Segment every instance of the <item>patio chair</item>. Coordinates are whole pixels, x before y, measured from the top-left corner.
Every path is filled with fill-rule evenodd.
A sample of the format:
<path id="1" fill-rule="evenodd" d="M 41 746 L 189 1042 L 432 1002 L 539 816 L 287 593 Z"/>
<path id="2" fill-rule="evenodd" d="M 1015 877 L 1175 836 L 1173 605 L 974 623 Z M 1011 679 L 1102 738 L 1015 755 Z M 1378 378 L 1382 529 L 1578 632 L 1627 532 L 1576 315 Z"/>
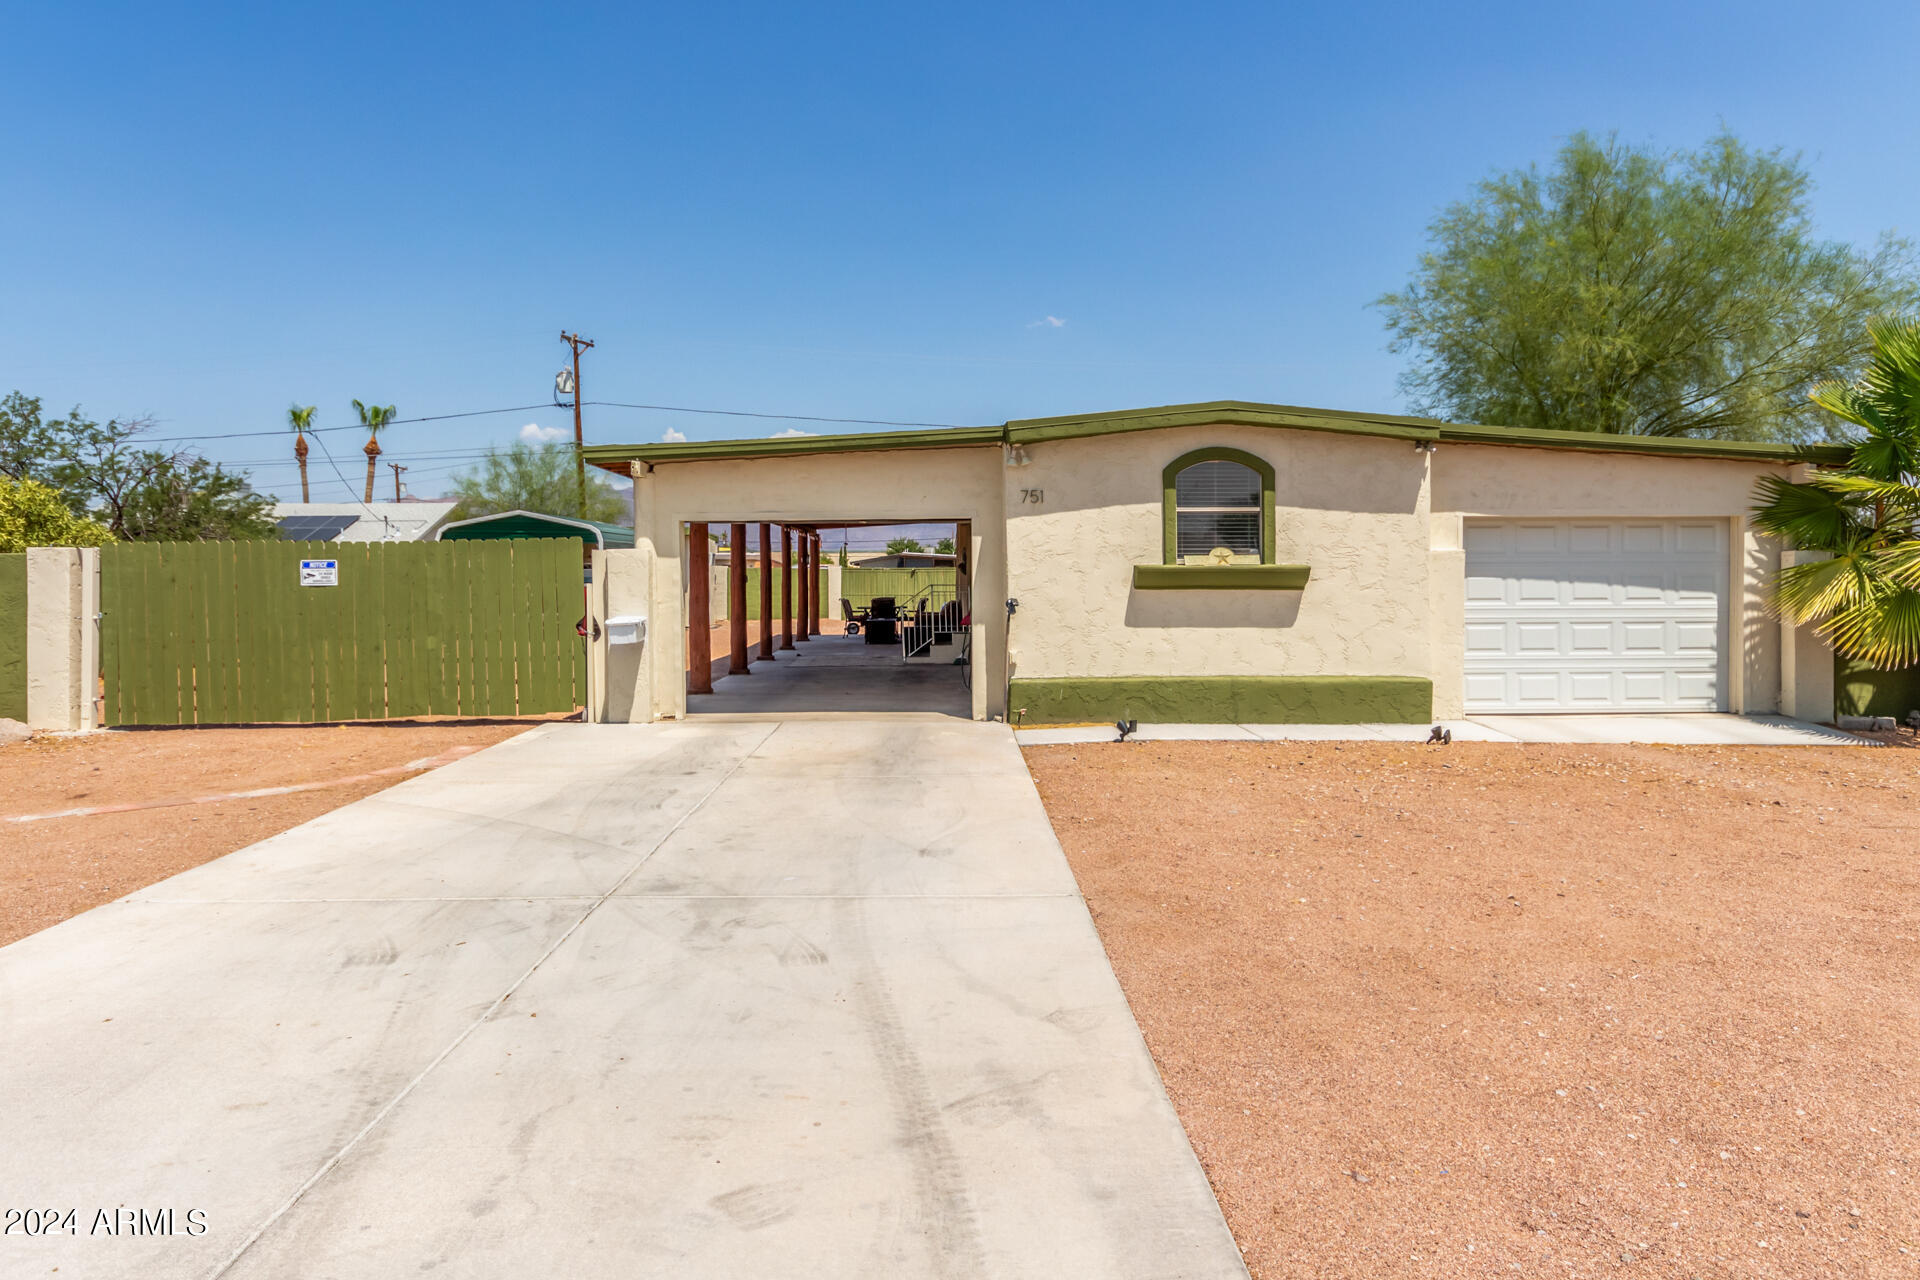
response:
<path id="1" fill-rule="evenodd" d="M 864 626 L 866 644 L 891 644 L 898 640 L 897 628 L 898 618 L 895 597 L 874 597 L 870 602 Z"/>
<path id="2" fill-rule="evenodd" d="M 845 627 L 845 634 L 850 636 L 859 635 L 862 627 L 870 620 L 870 610 L 852 606 L 849 600 L 843 597 L 839 600 Z"/>

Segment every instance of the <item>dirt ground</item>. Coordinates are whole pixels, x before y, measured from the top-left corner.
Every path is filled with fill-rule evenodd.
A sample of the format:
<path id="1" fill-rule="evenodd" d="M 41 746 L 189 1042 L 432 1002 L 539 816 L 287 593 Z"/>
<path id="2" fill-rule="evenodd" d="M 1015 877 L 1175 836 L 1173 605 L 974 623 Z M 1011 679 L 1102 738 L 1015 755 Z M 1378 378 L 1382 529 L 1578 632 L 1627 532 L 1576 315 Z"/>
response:
<path id="1" fill-rule="evenodd" d="M 0 946 L 414 776 L 404 771 L 299 793 L 15 823 L 7 818 L 87 807 L 183 799 L 263 788 L 352 778 L 441 755 L 457 748 L 487 746 L 528 729 L 528 723 L 423 722 L 414 724 L 120 731 L 69 737 L 44 736 L 0 748 Z"/>
<path id="2" fill-rule="evenodd" d="M 1170 742 L 1028 748 L 1025 754 L 1166 1084 L 1255 1277 L 1913 1277 L 1920 1264 L 1920 752 L 1866 748 L 1718 748 Z"/>

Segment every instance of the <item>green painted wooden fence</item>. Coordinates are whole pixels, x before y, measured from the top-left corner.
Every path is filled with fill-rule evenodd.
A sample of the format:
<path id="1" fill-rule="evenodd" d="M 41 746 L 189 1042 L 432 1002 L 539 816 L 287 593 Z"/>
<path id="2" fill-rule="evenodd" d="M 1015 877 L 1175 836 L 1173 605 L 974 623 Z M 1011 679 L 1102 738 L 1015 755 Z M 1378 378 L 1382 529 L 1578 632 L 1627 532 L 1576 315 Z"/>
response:
<path id="1" fill-rule="evenodd" d="M 0 717 L 24 721 L 26 717 L 26 652 L 27 646 L 26 557 L 23 553 L 0 554 Z"/>
<path id="2" fill-rule="evenodd" d="M 264 542 L 123 544 L 101 550 L 101 650 L 106 723 L 124 725 L 342 721 L 437 715 L 496 717 L 572 711 L 585 701 L 584 643 L 574 629 L 584 609 L 577 540 L 392 543 Z M 298 582 L 301 559 L 337 559 L 339 585 L 302 587 Z"/>
<path id="3" fill-rule="evenodd" d="M 750 563 L 746 573 L 747 591 L 747 618 L 752 621 L 759 620 L 759 584 L 760 574 L 757 564 Z M 838 602 L 828 602 L 824 597 L 828 582 L 828 572 L 823 568 L 818 571 L 818 588 L 821 607 L 821 616 L 838 616 Z M 780 574 L 777 569 L 773 576 L 772 593 L 772 607 L 775 620 L 782 617 Z M 802 581 L 797 573 L 792 580 L 796 592 L 795 603 L 797 608 L 797 590 Z M 723 607 L 727 603 L 723 600 L 716 603 Z"/>
<path id="4" fill-rule="evenodd" d="M 910 600 L 931 585 L 944 586 L 950 593 L 956 581 L 956 571 L 951 567 L 930 567 L 915 569 L 871 569 L 849 568 L 842 571 L 842 593 L 855 607 L 865 607 L 875 597 L 893 597 L 898 607 L 904 609 Z M 837 617 L 838 600 L 830 602 Z"/>
<path id="5" fill-rule="evenodd" d="M 956 571 L 950 567 L 934 567 L 919 569 L 861 569 L 852 567 L 841 570 L 841 592 L 854 607 L 865 608 L 875 596 L 893 596 L 901 606 L 932 583 L 952 588 L 956 580 Z M 759 619 L 759 567 L 750 561 L 747 571 L 747 618 L 753 622 Z M 819 572 L 820 617 L 840 618 L 840 599 L 828 599 L 829 575 L 823 566 Z M 780 618 L 780 575 L 776 569 L 773 585 L 774 617 Z M 725 604 L 724 588 L 716 604 L 716 617 Z"/>

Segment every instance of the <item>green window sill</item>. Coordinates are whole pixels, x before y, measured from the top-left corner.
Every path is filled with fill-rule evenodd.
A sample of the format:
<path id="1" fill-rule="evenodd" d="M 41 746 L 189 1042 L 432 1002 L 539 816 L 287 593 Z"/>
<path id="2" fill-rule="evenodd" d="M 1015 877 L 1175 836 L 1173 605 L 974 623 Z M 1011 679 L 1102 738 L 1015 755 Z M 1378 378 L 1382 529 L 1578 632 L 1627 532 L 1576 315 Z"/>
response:
<path id="1" fill-rule="evenodd" d="M 1139 590 L 1167 589 L 1282 590 L 1301 590 L 1306 586 L 1309 576 L 1309 565 L 1282 564 L 1174 565 L 1134 565 L 1132 586 Z"/>

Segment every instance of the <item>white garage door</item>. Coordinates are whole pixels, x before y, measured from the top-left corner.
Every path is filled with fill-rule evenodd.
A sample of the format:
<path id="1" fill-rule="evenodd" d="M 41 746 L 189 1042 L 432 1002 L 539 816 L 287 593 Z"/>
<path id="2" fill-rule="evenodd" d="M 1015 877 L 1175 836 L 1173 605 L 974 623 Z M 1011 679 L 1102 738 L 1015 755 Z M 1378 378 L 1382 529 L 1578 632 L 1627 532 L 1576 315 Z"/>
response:
<path id="1" fill-rule="evenodd" d="M 1714 711 L 1724 709 L 1728 528 L 1724 521 L 1528 521 L 1467 521 L 1465 528 L 1466 602 L 1465 705 L 1468 712 Z"/>

